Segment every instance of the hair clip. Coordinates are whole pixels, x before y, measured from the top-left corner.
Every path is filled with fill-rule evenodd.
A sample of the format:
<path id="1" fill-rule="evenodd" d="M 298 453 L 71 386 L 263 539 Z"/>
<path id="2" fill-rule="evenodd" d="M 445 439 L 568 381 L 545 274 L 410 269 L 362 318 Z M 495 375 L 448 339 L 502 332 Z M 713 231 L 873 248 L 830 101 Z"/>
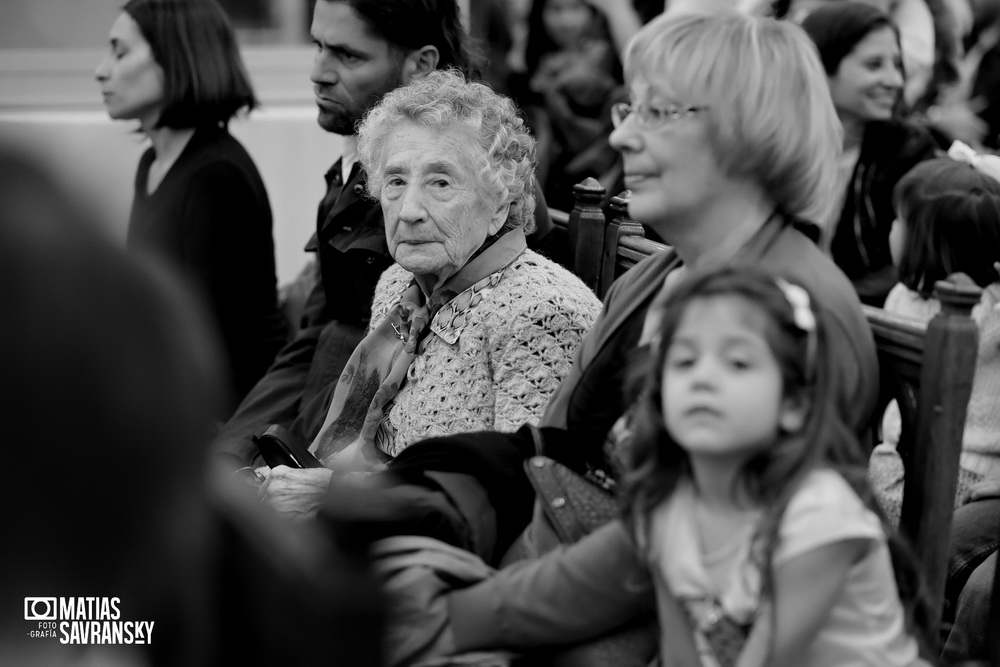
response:
<path id="1" fill-rule="evenodd" d="M 948 157 L 956 161 L 970 165 L 978 172 L 994 179 L 1000 182 L 1000 156 L 989 154 L 982 154 L 978 153 L 972 148 L 966 144 L 960 141 L 954 141 L 949 149 L 947 153 Z"/>
<path id="2" fill-rule="evenodd" d="M 811 309 L 810 299 L 807 291 L 799 285 L 791 284 L 781 278 L 776 278 L 775 281 L 784 294 L 787 300 L 792 307 L 793 311 L 793 318 L 796 324 L 802 331 L 807 332 L 815 331 L 816 325 L 816 320 L 814 314 Z"/>
<path id="3" fill-rule="evenodd" d="M 806 367 L 806 379 L 812 379 L 817 351 L 817 322 L 815 314 L 811 308 L 811 302 L 808 292 L 801 286 L 790 283 L 781 278 L 775 278 L 775 282 L 792 308 L 793 321 L 797 328 L 807 334 Z"/>

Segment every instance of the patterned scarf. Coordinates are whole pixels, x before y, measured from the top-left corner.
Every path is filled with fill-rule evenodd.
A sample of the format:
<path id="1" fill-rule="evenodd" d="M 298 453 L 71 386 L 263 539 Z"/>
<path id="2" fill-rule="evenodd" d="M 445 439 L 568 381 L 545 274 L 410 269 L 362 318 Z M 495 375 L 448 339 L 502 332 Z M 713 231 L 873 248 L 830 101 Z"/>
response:
<path id="1" fill-rule="evenodd" d="M 381 323 L 369 332 L 353 352 L 339 380 L 323 425 L 309 448 L 325 466 L 340 472 L 369 472 L 381 469 L 391 457 L 385 452 L 393 451 L 394 432 L 388 418 L 389 411 L 414 359 L 425 348 L 425 339 L 438 312 L 452 320 L 474 301 L 481 299 L 483 291 L 496 286 L 505 267 L 526 248 L 523 232 L 515 228 L 476 256 L 429 297 L 425 296 L 417 282 L 413 281 Z"/>

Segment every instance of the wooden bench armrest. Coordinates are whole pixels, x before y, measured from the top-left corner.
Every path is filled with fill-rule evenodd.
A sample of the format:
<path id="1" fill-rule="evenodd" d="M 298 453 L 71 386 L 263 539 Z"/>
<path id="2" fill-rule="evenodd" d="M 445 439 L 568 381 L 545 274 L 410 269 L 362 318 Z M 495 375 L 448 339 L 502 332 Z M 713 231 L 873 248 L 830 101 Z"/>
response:
<path id="1" fill-rule="evenodd" d="M 553 208 L 549 208 L 548 211 L 549 216 L 554 226 L 564 230 L 568 229 L 570 215 L 568 212 Z"/>
<path id="2" fill-rule="evenodd" d="M 628 235 L 620 237 L 616 263 L 619 268 L 615 275 L 619 275 L 649 256 L 669 249 L 669 247 L 661 243 L 647 239 L 643 236 L 633 235 Z"/>

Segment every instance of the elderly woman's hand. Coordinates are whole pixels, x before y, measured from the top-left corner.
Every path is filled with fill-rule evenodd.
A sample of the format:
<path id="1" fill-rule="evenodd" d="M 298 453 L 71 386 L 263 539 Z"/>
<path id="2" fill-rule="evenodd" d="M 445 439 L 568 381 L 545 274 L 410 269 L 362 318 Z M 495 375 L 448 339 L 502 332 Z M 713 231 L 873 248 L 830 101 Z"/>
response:
<path id="1" fill-rule="evenodd" d="M 963 495 L 962 502 L 963 504 L 978 500 L 993 498 L 1000 498 L 1000 477 L 994 477 L 985 479 L 977 483 L 970 485 Z"/>
<path id="2" fill-rule="evenodd" d="M 326 468 L 295 469 L 282 465 L 271 470 L 266 481 L 262 486 L 259 493 L 262 500 L 278 512 L 285 514 L 294 519 L 314 518 L 332 478 L 332 471 Z"/>

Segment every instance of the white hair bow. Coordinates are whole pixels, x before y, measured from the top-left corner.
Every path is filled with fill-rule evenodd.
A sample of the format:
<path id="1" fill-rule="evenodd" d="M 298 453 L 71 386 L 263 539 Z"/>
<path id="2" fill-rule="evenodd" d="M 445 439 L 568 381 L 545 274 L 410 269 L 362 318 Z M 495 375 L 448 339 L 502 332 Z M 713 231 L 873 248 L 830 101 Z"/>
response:
<path id="1" fill-rule="evenodd" d="M 812 379 L 815 370 L 817 350 L 817 324 L 816 317 L 811 307 L 811 302 L 809 294 L 803 287 L 788 282 L 780 277 L 776 277 L 775 281 L 792 308 L 793 314 L 793 320 L 796 326 L 807 335 L 806 366 L 805 371 L 807 379 Z"/>
<path id="2" fill-rule="evenodd" d="M 972 148 L 966 144 L 960 141 L 954 141 L 947 153 L 948 157 L 952 159 L 972 166 L 975 170 L 1000 182 L 1000 156 L 989 154 L 979 154 Z"/>

